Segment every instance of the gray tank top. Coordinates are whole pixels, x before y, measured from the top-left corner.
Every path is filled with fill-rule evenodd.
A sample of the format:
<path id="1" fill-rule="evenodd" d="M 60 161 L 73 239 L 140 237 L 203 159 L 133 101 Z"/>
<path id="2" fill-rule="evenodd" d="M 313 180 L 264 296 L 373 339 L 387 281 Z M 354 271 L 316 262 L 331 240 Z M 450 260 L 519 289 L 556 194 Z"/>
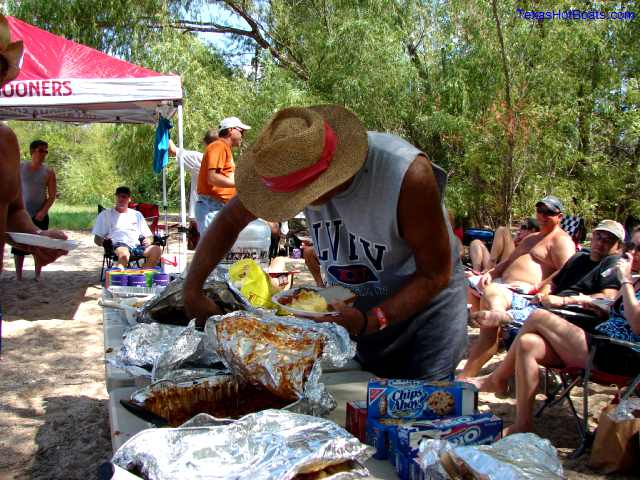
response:
<path id="1" fill-rule="evenodd" d="M 49 169 L 46 165 L 42 165 L 38 170 L 34 171 L 30 168 L 31 162 L 21 162 L 21 180 L 22 194 L 26 209 L 31 217 L 35 216 L 47 199 L 47 182 L 49 175 Z"/>
<path id="2" fill-rule="evenodd" d="M 366 309 L 378 305 L 401 288 L 417 268 L 412 250 L 400 235 L 397 218 L 397 206 L 404 175 L 416 156 L 422 152 L 399 137 L 384 133 L 368 132 L 368 155 L 365 163 L 346 190 L 336 195 L 323 205 L 306 207 L 304 211 L 315 247 L 329 284 L 340 284 L 357 293 L 356 307 Z M 439 293 L 425 310 L 406 322 L 365 337 L 358 343 L 359 354 L 382 356 L 406 345 L 407 335 L 412 335 L 428 321 L 442 321 L 457 324 L 455 329 L 438 328 L 438 340 L 446 342 L 450 335 L 462 335 L 463 339 L 450 345 L 464 344 L 466 340 L 466 303 L 462 294 L 463 276 L 459 258 L 458 245 L 447 219 L 442 201 L 443 214 L 448 227 L 454 273 L 447 288 Z M 442 199 L 447 175 L 439 166 L 432 165 Z M 366 342 L 373 339 L 368 353 Z M 460 304 L 463 310 L 451 307 Z M 452 357 L 449 363 L 456 363 Z"/>

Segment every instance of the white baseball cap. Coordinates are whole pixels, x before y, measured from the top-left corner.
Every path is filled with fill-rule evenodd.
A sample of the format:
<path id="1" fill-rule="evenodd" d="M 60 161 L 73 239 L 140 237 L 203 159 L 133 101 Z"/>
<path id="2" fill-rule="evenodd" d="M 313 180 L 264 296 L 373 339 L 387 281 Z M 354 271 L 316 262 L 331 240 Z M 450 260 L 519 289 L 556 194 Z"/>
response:
<path id="1" fill-rule="evenodd" d="M 243 130 L 248 130 L 252 128 L 245 124 L 237 117 L 228 117 L 223 119 L 220 123 L 218 127 L 218 134 L 223 130 L 233 128 L 240 128 Z"/>

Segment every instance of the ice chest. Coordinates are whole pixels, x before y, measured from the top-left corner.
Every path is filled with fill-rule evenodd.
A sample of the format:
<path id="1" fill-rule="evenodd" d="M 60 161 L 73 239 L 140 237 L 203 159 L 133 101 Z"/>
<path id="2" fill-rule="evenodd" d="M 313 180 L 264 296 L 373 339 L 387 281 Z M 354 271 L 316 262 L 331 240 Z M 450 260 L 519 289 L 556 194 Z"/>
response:
<path id="1" fill-rule="evenodd" d="M 367 414 L 369 418 L 426 419 L 433 419 L 449 416 L 471 415 L 477 411 L 478 395 L 476 387 L 464 382 L 430 382 L 417 380 L 384 379 L 374 378 L 369 381 L 367 395 Z"/>
<path id="2" fill-rule="evenodd" d="M 247 258 L 252 259 L 264 267 L 268 266 L 269 260 L 268 256 L 271 239 L 271 230 L 267 222 L 258 219 L 249 223 L 240 233 L 236 241 L 223 260 L 223 263 L 231 264 L 239 260 Z"/>

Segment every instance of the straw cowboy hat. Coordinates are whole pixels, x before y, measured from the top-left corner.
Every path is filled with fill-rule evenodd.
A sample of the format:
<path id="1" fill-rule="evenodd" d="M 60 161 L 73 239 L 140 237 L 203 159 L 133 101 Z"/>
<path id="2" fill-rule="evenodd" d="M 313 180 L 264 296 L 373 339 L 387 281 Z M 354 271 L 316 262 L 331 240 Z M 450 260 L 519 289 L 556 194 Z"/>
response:
<path id="1" fill-rule="evenodd" d="M 6 17 L 0 14 L 0 85 L 4 85 L 17 77 L 20 71 L 20 64 L 23 52 L 23 44 L 22 40 L 11 43 L 11 38 L 9 26 Z"/>
<path id="2" fill-rule="evenodd" d="M 355 175 L 365 162 L 367 151 L 367 132 L 361 122 L 352 112 L 338 105 L 325 105 L 303 108 L 296 107 L 284 109 L 275 114 L 260 133 L 257 139 L 237 161 L 235 180 L 239 198 L 248 210 L 258 217 L 271 221 L 282 221 L 293 217 L 305 207 L 327 192 L 344 183 Z"/>

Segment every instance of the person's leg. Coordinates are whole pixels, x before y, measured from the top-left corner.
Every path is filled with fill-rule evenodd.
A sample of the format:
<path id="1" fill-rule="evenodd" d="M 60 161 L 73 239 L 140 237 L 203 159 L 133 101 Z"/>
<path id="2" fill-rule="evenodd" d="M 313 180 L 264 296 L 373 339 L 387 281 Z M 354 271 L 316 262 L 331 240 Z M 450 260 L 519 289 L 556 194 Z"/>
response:
<path id="1" fill-rule="evenodd" d="M 311 246 L 304 246 L 303 251 L 303 256 L 305 263 L 318 287 L 324 287 L 325 285 L 324 281 L 321 274 L 319 260 L 316 253 L 314 248 Z"/>
<path id="2" fill-rule="evenodd" d="M 495 233 L 490 255 L 489 268 L 494 266 L 509 257 L 515 248 L 511 234 L 508 228 L 504 226 L 499 226 Z"/>
<path id="3" fill-rule="evenodd" d="M 208 212 L 207 205 L 203 197 L 197 200 L 195 206 L 195 213 L 197 226 L 200 236 L 204 236 L 205 230 L 204 224 L 205 222 L 205 218 Z"/>
<path id="4" fill-rule="evenodd" d="M 472 267 L 475 272 L 483 272 L 489 267 L 489 263 L 490 255 L 488 250 L 485 244 L 481 240 L 475 239 L 470 243 L 469 248 L 469 252 L 472 264 Z"/>
<path id="5" fill-rule="evenodd" d="M 42 230 L 49 230 L 49 217 L 47 213 L 43 219 L 43 220 L 39 221 L 34 218 L 31 219 L 35 225 Z M 34 256 L 35 270 L 35 281 L 39 281 L 41 276 L 42 266 L 38 262 L 36 256 Z"/>
<path id="6" fill-rule="evenodd" d="M 156 245 L 149 245 L 144 251 L 143 256 L 145 257 L 145 261 L 142 268 L 149 268 L 157 266 L 159 263 L 162 252 L 161 246 Z"/>
<path id="7" fill-rule="evenodd" d="M 487 287 L 480 303 L 481 310 L 471 314 L 472 321 L 476 323 L 480 328 L 479 337 L 470 347 L 467 361 L 461 375 L 465 377 L 473 377 L 477 376 L 482 368 L 498 351 L 500 327 L 501 324 L 510 320 L 510 317 L 506 314 L 506 310 L 510 307 L 511 303 L 503 287 L 491 283 Z"/>
<path id="8" fill-rule="evenodd" d="M 17 282 L 22 280 L 22 276 L 24 260 L 25 254 L 14 251 L 14 261 L 16 273 L 16 278 Z"/>
<path id="9" fill-rule="evenodd" d="M 114 250 L 114 252 L 117 257 L 117 263 L 123 268 L 128 268 L 129 261 L 130 255 L 130 249 L 126 246 L 117 246 Z"/>
<path id="10" fill-rule="evenodd" d="M 520 335 L 512 348 L 516 348 L 515 359 L 516 393 L 516 416 L 515 423 L 503 431 L 503 435 L 531 431 L 533 426 L 533 409 L 539 382 L 539 366 L 544 365 L 558 365 L 562 362 L 544 338 L 535 333 L 525 333 Z"/>

